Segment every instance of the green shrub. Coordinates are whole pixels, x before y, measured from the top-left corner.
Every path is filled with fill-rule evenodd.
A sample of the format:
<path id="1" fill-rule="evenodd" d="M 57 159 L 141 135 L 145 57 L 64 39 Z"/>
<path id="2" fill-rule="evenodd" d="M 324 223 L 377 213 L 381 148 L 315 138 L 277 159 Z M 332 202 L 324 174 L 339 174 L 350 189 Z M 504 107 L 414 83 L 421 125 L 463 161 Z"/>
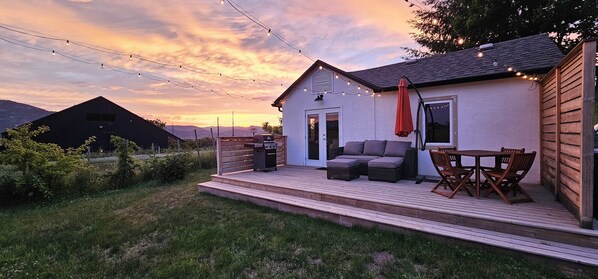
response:
<path id="1" fill-rule="evenodd" d="M 112 185 L 118 188 L 121 188 L 130 184 L 135 180 L 135 169 L 139 167 L 134 161 L 132 156 L 139 148 L 137 144 L 133 142 L 117 136 L 112 135 L 110 140 L 112 145 L 114 145 L 115 149 L 115 154 L 117 155 L 118 159 L 116 170 L 112 173 L 110 181 Z"/>
<path id="2" fill-rule="evenodd" d="M 55 144 L 49 143 L 41 143 L 34 140 L 35 137 L 50 130 L 45 125 L 31 131 L 31 123 L 14 129 L 7 130 L 8 137 L 0 139 L 0 144 L 4 149 L 0 154 L 0 164 L 3 170 L 8 169 L 13 170 L 8 174 L 4 174 L 0 184 L 3 200 L 7 203 L 16 203 L 39 199 L 49 199 L 58 194 L 71 191 L 66 183 L 68 175 L 90 166 L 83 160 L 81 155 L 94 138 L 88 139 L 84 144 L 77 148 L 70 148 L 66 150 Z M 84 187 L 87 185 L 78 185 L 75 187 Z"/>
<path id="3" fill-rule="evenodd" d="M 183 179 L 189 172 L 197 167 L 197 158 L 190 153 L 181 153 L 174 155 L 169 155 L 163 158 L 154 158 L 146 161 L 144 165 L 141 168 L 141 176 L 144 181 L 153 179 L 163 182 L 171 182 Z"/>

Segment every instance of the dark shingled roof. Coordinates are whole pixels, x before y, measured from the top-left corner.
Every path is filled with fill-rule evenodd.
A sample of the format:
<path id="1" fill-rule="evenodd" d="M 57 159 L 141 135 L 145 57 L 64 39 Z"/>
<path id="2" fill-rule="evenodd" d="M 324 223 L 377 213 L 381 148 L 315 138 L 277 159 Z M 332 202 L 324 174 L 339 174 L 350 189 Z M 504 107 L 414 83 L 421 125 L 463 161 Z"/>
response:
<path id="1" fill-rule="evenodd" d="M 421 87 L 450 84 L 510 77 L 516 76 L 514 72 L 509 72 L 505 69 L 510 66 L 517 70 L 530 74 L 538 74 L 547 73 L 553 67 L 559 63 L 564 56 L 557 46 L 547 34 L 539 34 L 503 42 L 495 43 L 492 48 L 483 51 L 484 56 L 479 59 L 476 55 L 478 51 L 477 47 L 416 60 L 412 63 L 404 62 L 352 72 L 345 72 L 319 60 L 314 63 L 308 70 L 279 97 L 274 101 L 273 106 L 280 107 L 282 99 L 292 92 L 294 86 L 304 78 L 314 69 L 321 65 L 358 82 L 376 91 L 396 91 L 398 83 L 402 76 L 407 76 L 417 87 Z M 496 60 L 497 66 L 493 65 Z"/>

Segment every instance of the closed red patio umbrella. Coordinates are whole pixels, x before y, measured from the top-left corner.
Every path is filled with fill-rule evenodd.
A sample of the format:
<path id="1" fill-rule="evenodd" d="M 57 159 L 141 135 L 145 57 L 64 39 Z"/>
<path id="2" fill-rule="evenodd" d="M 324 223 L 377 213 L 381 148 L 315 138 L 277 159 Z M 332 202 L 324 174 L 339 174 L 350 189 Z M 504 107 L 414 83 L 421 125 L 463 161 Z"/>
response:
<path id="1" fill-rule="evenodd" d="M 396 117 L 395 130 L 395 134 L 400 137 L 407 137 L 410 133 L 414 131 L 409 95 L 405 79 L 402 78 L 399 83 L 398 88 L 398 97 Z"/>

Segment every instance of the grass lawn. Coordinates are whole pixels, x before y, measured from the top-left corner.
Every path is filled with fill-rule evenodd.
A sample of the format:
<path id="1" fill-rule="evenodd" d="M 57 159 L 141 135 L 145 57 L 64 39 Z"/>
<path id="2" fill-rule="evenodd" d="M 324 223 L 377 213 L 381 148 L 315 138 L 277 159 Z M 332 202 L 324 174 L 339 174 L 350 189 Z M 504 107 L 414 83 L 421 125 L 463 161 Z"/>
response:
<path id="1" fill-rule="evenodd" d="M 147 185 L 46 205 L 30 205 L 0 209 L 0 278 L 28 277 L 33 278 L 121 278 L 125 277 L 204 278 L 557 278 L 566 276 L 552 265 L 546 263 L 484 249 L 469 248 L 415 236 L 407 236 L 391 232 L 361 228 L 348 228 L 323 221 L 287 214 L 241 202 L 233 201 L 198 193 L 195 186 L 198 181 L 208 180 L 210 172 L 204 171 L 193 174 L 183 182 L 165 186 Z"/>

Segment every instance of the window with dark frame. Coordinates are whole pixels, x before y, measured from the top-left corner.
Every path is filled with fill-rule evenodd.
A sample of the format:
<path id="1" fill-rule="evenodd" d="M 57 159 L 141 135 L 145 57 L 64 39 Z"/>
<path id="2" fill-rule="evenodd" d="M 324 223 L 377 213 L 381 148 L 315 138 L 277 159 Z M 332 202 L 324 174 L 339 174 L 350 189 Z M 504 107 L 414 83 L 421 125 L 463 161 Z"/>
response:
<path id="1" fill-rule="evenodd" d="M 451 111 L 452 101 L 434 101 L 434 102 L 425 102 L 425 138 L 427 143 L 436 144 L 452 144 L 452 140 L 451 138 L 453 121 Z"/>

